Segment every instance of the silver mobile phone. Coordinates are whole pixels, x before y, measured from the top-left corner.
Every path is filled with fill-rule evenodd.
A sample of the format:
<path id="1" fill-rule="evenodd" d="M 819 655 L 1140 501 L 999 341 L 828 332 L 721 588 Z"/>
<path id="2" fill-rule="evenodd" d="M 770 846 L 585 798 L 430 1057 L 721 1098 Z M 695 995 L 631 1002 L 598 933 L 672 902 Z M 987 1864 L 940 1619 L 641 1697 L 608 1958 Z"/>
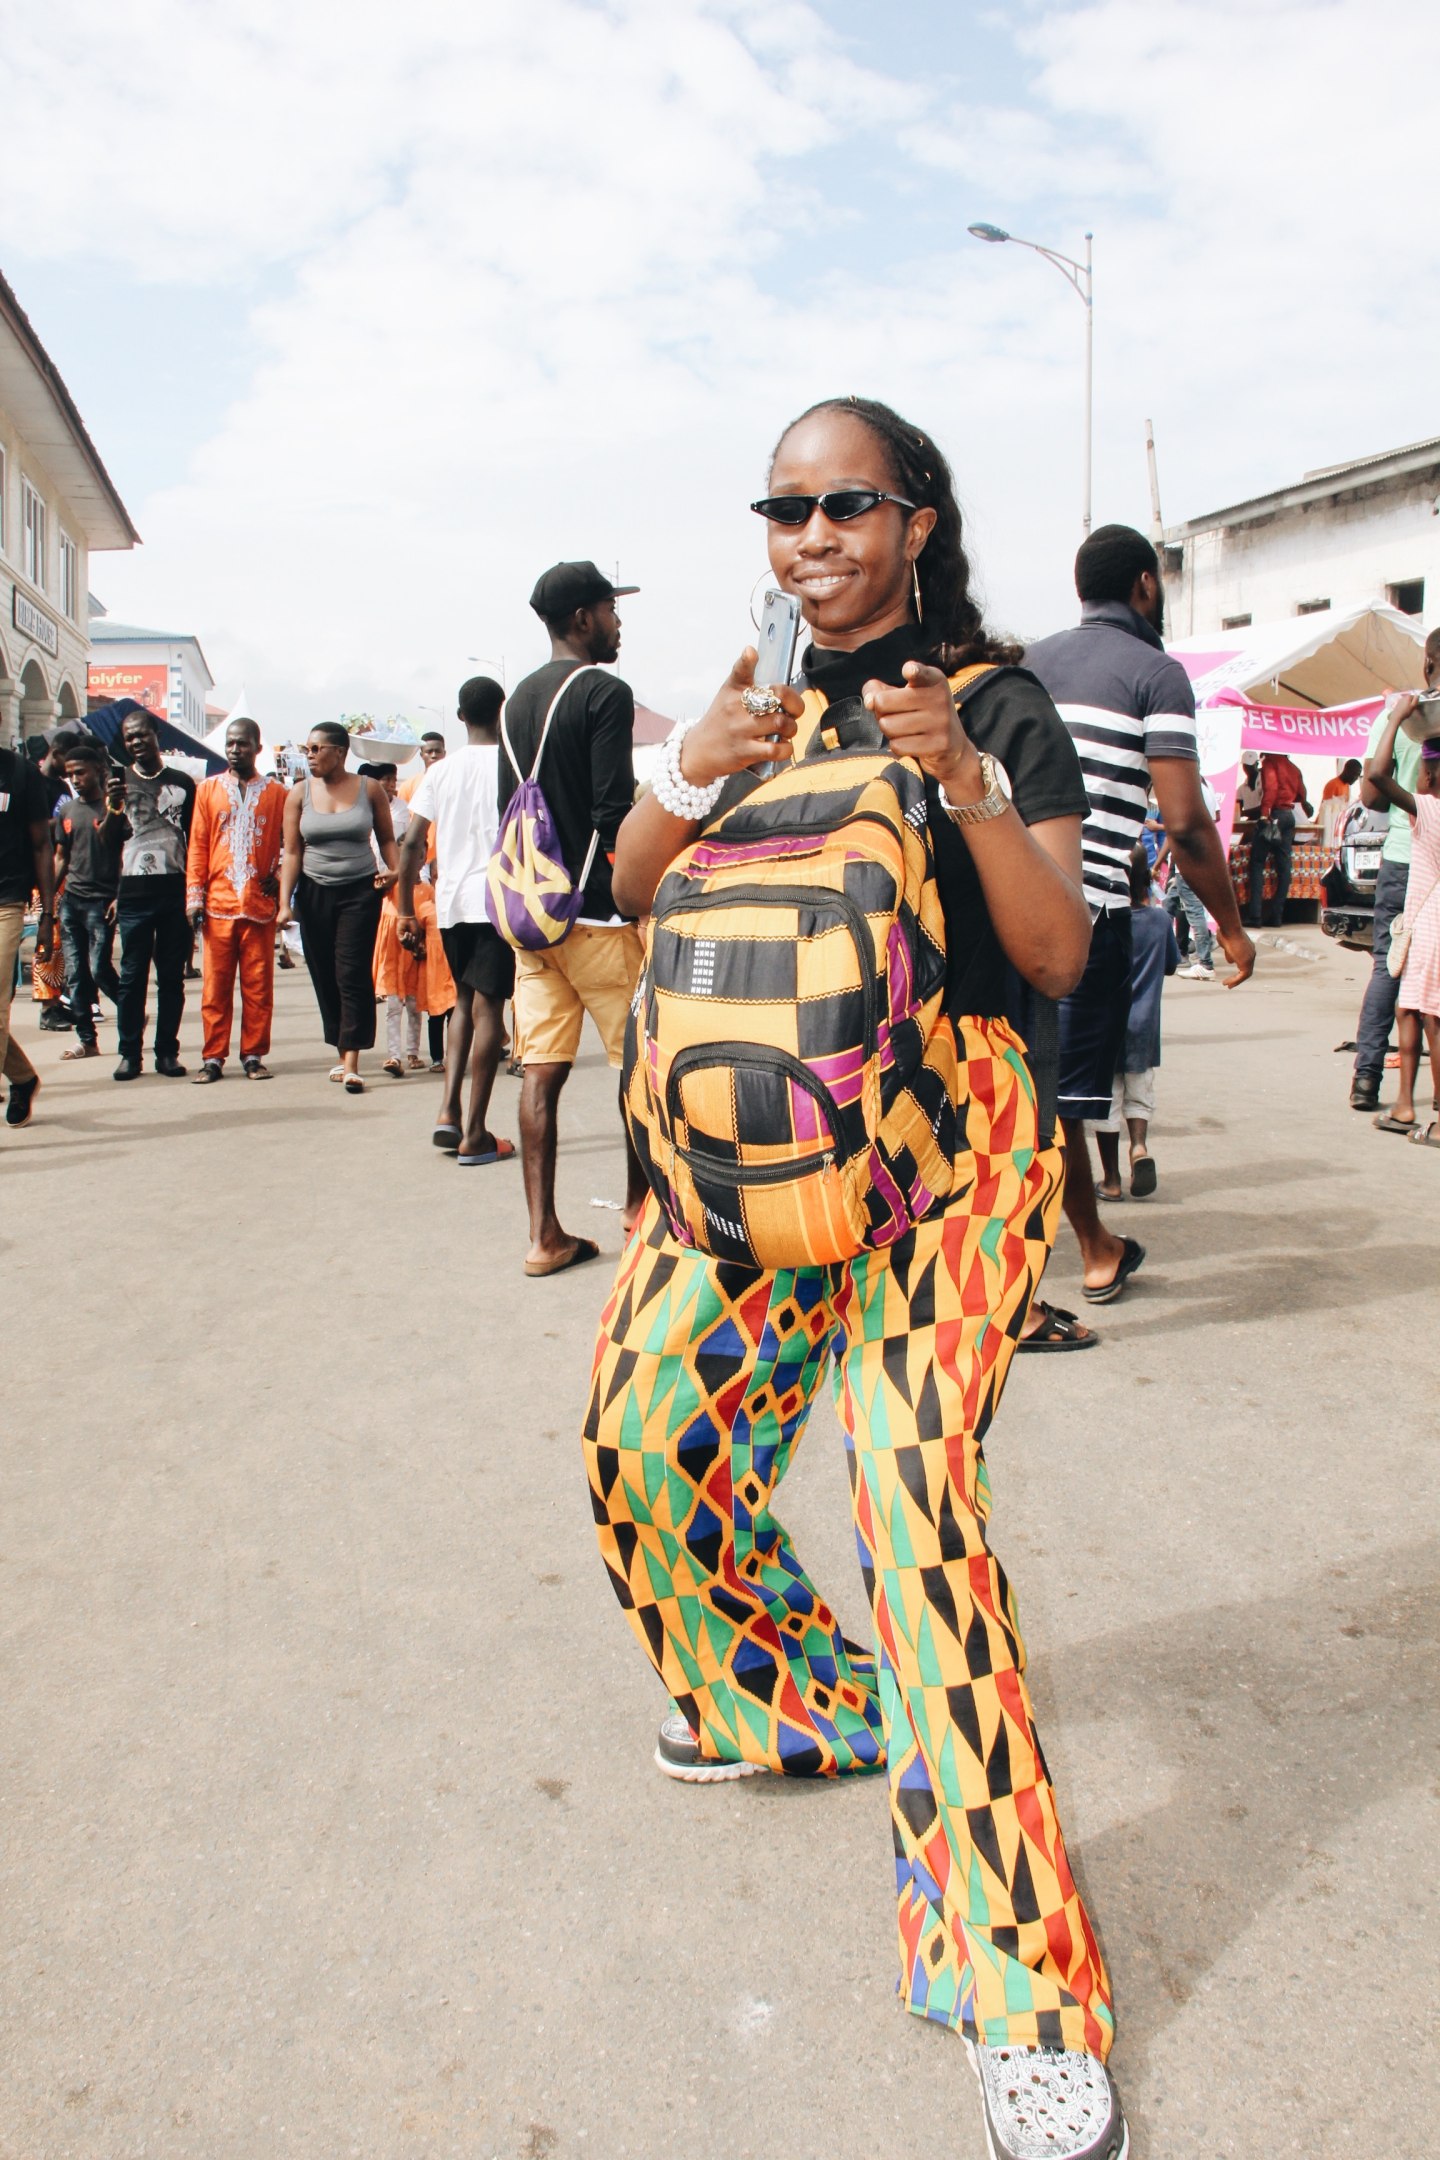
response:
<path id="1" fill-rule="evenodd" d="M 778 588 L 767 587 L 764 592 L 757 637 L 758 656 L 755 677 L 757 687 L 788 686 L 793 676 L 802 617 L 798 602 Z M 752 768 L 763 778 L 771 777 L 780 768 L 776 761 Z"/>
<path id="2" fill-rule="evenodd" d="M 789 685 L 793 675 L 802 618 L 798 602 L 777 588 L 767 588 L 764 593 L 757 638 L 758 659 L 755 678 L 758 686 Z"/>

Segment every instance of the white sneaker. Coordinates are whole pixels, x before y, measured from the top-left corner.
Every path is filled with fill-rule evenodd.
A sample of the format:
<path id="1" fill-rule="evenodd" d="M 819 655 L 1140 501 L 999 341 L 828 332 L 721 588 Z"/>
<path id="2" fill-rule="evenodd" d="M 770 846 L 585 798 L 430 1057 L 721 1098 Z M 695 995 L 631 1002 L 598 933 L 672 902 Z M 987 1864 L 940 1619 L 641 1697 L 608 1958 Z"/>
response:
<path id="1" fill-rule="evenodd" d="M 682 1782 L 699 1783 L 723 1782 L 763 1773 L 764 1766 L 745 1762 L 724 1762 L 702 1757 L 696 1737 L 682 1715 L 675 1710 L 664 1719 L 659 1729 L 654 1760 L 657 1767 L 667 1776 Z"/>
<path id="2" fill-rule="evenodd" d="M 1213 980 L 1213 968 L 1198 961 L 1192 961 L 1178 968 L 1179 976 L 1200 980 Z"/>
<path id="3" fill-rule="evenodd" d="M 989 2046 L 965 2041 L 981 2090 L 990 2160 L 1126 2160 L 1129 2150 L 1128 2131 L 1113 2082 L 1101 2061 L 1083 2053 L 1042 2048 Z"/>

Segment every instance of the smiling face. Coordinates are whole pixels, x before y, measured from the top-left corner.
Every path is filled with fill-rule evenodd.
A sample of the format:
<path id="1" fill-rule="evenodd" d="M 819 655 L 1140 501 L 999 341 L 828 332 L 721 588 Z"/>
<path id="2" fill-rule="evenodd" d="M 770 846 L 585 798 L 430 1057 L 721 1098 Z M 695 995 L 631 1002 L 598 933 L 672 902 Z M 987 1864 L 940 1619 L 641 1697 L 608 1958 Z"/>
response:
<path id="1" fill-rule="evenodd" d="M 937 515 L 929 507 L 912 512 L 886 501 L 855 518 L 834 524 L 818 507 L 803 527 L 767 524 L 768 560 L 780 586 L 797 599 L 818 646 L 852 650 L 913 618 L 911 566 L 934 527 Z M 768 494 L 820 494 L 830 490 L 859 489 L 900 492 L 883 444 L 858 417 L 827 408 L 798 421 L 780 441 L 769 478 Z"/>

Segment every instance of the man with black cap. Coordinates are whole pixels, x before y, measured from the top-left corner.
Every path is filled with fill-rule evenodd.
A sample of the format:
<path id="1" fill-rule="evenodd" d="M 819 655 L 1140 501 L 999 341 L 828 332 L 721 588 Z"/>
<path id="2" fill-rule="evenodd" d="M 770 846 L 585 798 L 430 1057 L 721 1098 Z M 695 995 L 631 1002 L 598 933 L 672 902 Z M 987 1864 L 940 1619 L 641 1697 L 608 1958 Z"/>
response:
<path id="1" fill-rule="evenodd" d="M 559 562 L 538 578 L 529 603 L 551 633 L 551 659 L 515 686 L 505 707 L 498 792 L 502 807 L 535 768 L 547 717 L 552 715 L 537 778 L 548 803 L 567 870 L 584 895 L 579 917 L 567 937 L 555 947 L 520 954 L 515 994 L 518 1052 L 524 1067 L 519 1123 L 531 1242 L 524 1269 L 531 1276 L 547 1276 L 599 1256 L 596 1243 L 565 1232 L 555 1213 L 558 1100 L 578 1050 L 585 1012 L 594 1020 L 612 1067 L 621 1065 L 627 1014 L 643 955 L 638 930 L 616 912 L 611 891 L 611 866 L 619 825 L 632 806 L 634 697 L 628 685 L 608 671 L 620 650 L 621 628 L 615 600 L 639 588 L 614 585 L 591 561 Z M 642 1204 L 646 1183 L 627 1137 L 627 1229 Z"/>

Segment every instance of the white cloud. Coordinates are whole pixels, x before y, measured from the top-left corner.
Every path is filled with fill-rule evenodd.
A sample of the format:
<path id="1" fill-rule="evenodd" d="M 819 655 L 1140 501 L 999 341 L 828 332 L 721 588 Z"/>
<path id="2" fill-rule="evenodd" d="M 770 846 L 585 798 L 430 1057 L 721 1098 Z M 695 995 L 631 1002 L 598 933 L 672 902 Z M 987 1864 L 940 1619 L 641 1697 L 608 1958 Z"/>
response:
<path id="1" fill-rule="evenodd" d="M 1435 331 L 1422 118 L 1352 91 L 1381 53 L 1428 80 L 1440 31 L 1419 4 L 1110 0 L 1012 13 L 1031 88 L 1007 103 L 965 78 L 963 34 L 937 69 L 895 38 L 881 69 L 838 47 L 816 9 L 793 0 L 495 0 L 465 12 L 445 0 L 353 0 L 342 16 L 260 0 L 146 0 L 118 15 L 95 0 L 58 0 L 13 29 L 5 223 L 34 254 L 107 259 L 173 285 L 255 280 L 260 364 L 180 485 L 132 504 L 149 544 L 135 559 L 97 562 L 92 577 L 117 612 L 196 627 L 225 686 L 245 681 L 257 710 L 305 720 L 348 703 L 384 711 L 447 702 L 472 652 L 522 671 L 541 655 L 525 599 L 536 572 L 556 556 L 591 552 L 646 588 L 627 608 L 626 670 L 652 703 L 693 706 L 746 633 L 745 600 L 764 555 L 748 502 L 780 422 L 819 394 L 854 388 L 893 398 L 951 450 L 999 618 L 1031 631 L 1064 619 L 1078 522 L 1081 310 L 1051 270 L 1012 249 L 923 250 L 877 170 L 956 211 L 998 218 L 1071 251 L 1089 219 L 1097 229 L 1097 514 L 1146 520 L 1142 419 L 1157 419 L 1168 516 L 1186 515 L 1328 459 L 1435 429 L 1428 357 Z M 807 277 L 805 246 L 848 247 L 845 268 Z"/>

